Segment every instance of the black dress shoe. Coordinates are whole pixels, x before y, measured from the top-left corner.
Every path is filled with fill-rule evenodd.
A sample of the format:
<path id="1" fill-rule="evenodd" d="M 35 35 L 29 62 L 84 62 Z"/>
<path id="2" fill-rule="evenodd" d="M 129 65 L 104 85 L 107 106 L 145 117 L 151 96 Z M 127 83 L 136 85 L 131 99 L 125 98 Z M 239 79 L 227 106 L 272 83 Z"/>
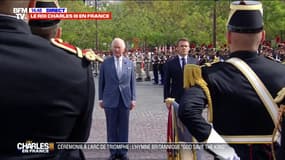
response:
<path id="1" fill-rule="evenodd" d="M 151 81 L 151 78 L 150 77 L 146 77 L 145 80 L 146 81 Z"/>
<path id="2" fill-rule="evenodd" d="M 107 159 L 110 160 L 116 160 L 117 159 L 116 155 L 112 155 Z"/>
<path id="3" fill-rule="evenodd" d="M 129 160 L 128 156 L 126 155 L 122 155 L 124 156 L 121 156 L 120 160 Z"/>
<path id="4" fill-rule="evenodd" d="M 137 78 L 136 81 L 140 82 L 144 79 L 141 78 Z"/>

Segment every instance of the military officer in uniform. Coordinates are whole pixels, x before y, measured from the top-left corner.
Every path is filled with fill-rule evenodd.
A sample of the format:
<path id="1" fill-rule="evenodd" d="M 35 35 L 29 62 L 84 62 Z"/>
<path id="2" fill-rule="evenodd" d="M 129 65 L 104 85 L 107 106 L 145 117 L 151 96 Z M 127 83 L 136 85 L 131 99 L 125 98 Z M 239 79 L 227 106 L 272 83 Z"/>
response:
<path id="1" fill-rule="evenodd" d="M 144 80 L 147 81 L 151 81 L 150 73 L 151 65 L 151 60 L 150 56 L 151 58 L 151 53 L 147 51 L 145 52 L 144 61 L 144 65 L 146 77 Z"/>
<path id="2" fill-rule="evenodd" d="M 262 4 L 257 1 L 236 1 L 231 3 L 231 10 L 227 25 L 227 40 L 230 51 L 230 56 L 228 61 L 215 63 L 210 66 L 200 68 L 199 66 L 191 65 L 185 66 L 184 87 L 188 88 L 185 92 L 180 102 L 179 117 L 196 139 L 201 142 L 212 143 L 224 143 L 223 149 L 219 150 L 209 148 L 218 158 L 227 159 L 256 160 L 266 160 L 271 159 L 275 156 L 271 149 L 272 139 L 275 139 L 275 128 L 278 112 L 278 107 L 272 100 L 285 85 L 285 66 L 258 55 L 258 48 L 266 36 L 263 27 L 263 17 Z M 204 119 L 201 114 L 206 105 L 208 105 L 208 109 L 209 123 Z M 278 150 L 277 159 L 282 159 L 279 154 L 284 154 L 284 149 Z M 264 93 L 259 91 L 264 89 Z M 262 87 L 263 83 L 265 87 Z"/>
<path id="3" fill-rule="evenodd" d="M 158 76 L 159 66 L 158 68 L 159 64 L 159 60 L 160 62 L 157 49 L 156 47 L 154 50 L 154 52 L 152 56 L 152 64 L 153 68 L 154 82 L 153 84 L 158 84 L 159 80 L 159 74 Z"/>
<path id="4" fill-rule="evenodd" d="M 137 61 L 136 62 L 136 72 L 138 75 L 138 76 L 136 80 L 139 82 L 143 81 L 142 75 L 143 77 L 142 73 L 142 69 L 143 57 L 143 53 L 141 51 L 137 51 L 139 52 L 136 52 Z"/>
<path id="5" fill-rule="evenodd" d="M 80 58 L 86 57 L 84 58 L 92 63 L 101 62 L 102 64 L 103 60 L 100 56 L 96 55 L 92 49 L 85 49 L 81 50 L 81 49 L 68 43 L 63 41 L 59 35 L 61 34 L 61 29 L 59 25 L 60 20 L 29 20 L 29 25 L 31 29 L 32 33 L 50 41 L 56 46 L 70 53 L 75 54 Z M 30 3 L 29 7 L 32 8 L 59 8 L 58 1 L 56 0 L 34 0 Z"/>
<path id="6" fill-rule="evenodd" d="M 165 65 L 167 58 L 166 60 L 165 52 L 162 52 L 159 57 L 158 72 L 159 70 L 160 78 L 160 84 L 163 85 L 164 85 L 164 73 L 163 68 L 164 70 L 164 63 Z"/>
<path id="7" fill-rule="evenodd" d="M 27 141 L 41 148 L 40 143 L 59 142 L 86 142 L 89 136 L 91 125 L 95 91 L 94 81 L 88 65 L 89 63 L 87 59 L 93 56 L 87 56 L 79 57 L 80 51 L 78 48 L 76 53 L 69 53 L 52 45 L 47 40 L 32 34 L 28 25 L 25 21 L 17 19 L 12 12 L 14 8 L 27 8 L 29 1 L 0 0 L 0 7 L 0 69 L 1 78 L 0 89 L 0 103 L 1 107 L 0 116 L 0 123 L 4 130 L 0 134 L 1 148 L 0 159 L 10 160 L 29 159 L 62 160 L 60 159 L 78 160 L 85 159 L 82 151 L 78 149 L 70 150 L 53 150 L 50 145 L 47 153 L 34 153 L 28 154 L 22 153 L 23 148 L 16 144 L 23 143 L 28 146 Z"/>

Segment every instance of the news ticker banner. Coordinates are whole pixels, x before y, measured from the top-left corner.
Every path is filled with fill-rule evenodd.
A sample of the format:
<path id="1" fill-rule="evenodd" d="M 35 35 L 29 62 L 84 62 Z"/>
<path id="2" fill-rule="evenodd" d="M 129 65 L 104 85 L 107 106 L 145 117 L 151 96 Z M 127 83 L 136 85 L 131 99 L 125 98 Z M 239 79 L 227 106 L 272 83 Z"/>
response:
<path id="1" fill-rule="evenodd" d="M 44 142 L 39 143 L 37 142 L 28 141 L 26 142 L 17 144 L 17 150 L 21 153 L 49 153 L 53 152 L 57 150 L 72 150 L 76 149 L 89 150 L 102 150 L 117 149 L 138 150 L 193 150 L 197 150 L 206 149 L 204 150 L 213 149 L 220 149 L 222 150 L 226 148 L 225 144 L 216 144 L 194 143 L 93 143 L 71 142 L 54 142 L 56 143 Z"/>
<path id="2" fill-rule="evenodd" d="M 26 18 L 30 20 L 55 20 L 59 19 L 62 20 L 111 20 L 112 18 L 112 13 L 110 12 L 67 12 L 67 8 L 13 8 L 13 12 L 19 20 L 20 19 L 24 19 Z"/>

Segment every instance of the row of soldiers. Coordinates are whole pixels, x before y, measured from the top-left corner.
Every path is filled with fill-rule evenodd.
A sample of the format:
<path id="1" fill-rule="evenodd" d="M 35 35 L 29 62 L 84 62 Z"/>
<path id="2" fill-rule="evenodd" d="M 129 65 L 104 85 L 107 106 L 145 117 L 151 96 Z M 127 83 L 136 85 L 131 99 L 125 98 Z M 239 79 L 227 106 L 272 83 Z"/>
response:
<path id="1" fill-rule="evenodd" d="M 164 74 L 163 69 L 165 63 L 177 55 L 174 53 L 170 53 L 162 52 L 158 53 L 155 49 L 154 52 L 140 52 L 130 53 L 126 55 L 133 61 L 135 66 L 136 66 L 137 80 L 138 82 L 143 81 L 151 81 L 151 78 L 150 71 L 153 71 L 153 77 L 154 83 L 152 84 L 159 84 L 163 85 Z M 226 59 L 227 55 L 218 51 L 217 52 L 213 50 L 212 50 L 210 54 L 203 50 L 196 50 L 194 53 L 190 52 L 189 55 L 198 59 L 199 61 L 198 65 L 201 65 L 215 61 L 220 61 L 224 59 Z M 145 74 L 145 79 L 144 77 Z"/>
<path id="2" fill-rule="evenodd" d="M 135 51 L 126 52 L 126 56 L 128 56 L 134 63 L 136 69 L 137 77 L 137 82 L 146 81 L 152 81 L 150 71 L 153 71 L 153 76 L 154 84 L 163 84 L 163 66 L 168 60 L 173 58 L 176 54 L 175 52 L 163 51 L 159 51 L 155 48 L 152 52 L 147 51 L 133 50 Z M 207 63 L 222 61 L 228 59 L 229 55 L 229 49 L 225 46 L 218 50 L 214 48 L 209 48 L 202 46 L 203 47 L 190 48 L 189 55 L 197 59 L 198 59 L 198 65 L 203 65 Z M 276 48 L 272 48 L 266 45 L 260 46 L 259 54 L 271 59 L 277 62 L 285 63 L 285 44 L 278 44 Z M 100 62 L 93 62 L 93 69 L 94 77 L 98 75 L 100 67 Z M 109 56 L 111 56 L 111 52 L 97 52 L 97 55 L 103 59 Z"/>
<path id="3" fill-rule="evenodd" d="M 265 46 L 261 46 L 260 53 L 262 55 L 267 56 L 265 57 L 270 57 L 277 62 L 284 63 L 285 63 L 285 44 L 281 43 L 279 44 L 278 44 L 276 48 L 272 48 L 268 46 L 264 45 Z"/>
<path id="4" fill-rule="evenodd" d="M 163 77 L 164 79 L 163 71 L 163 67 L 166 62 L 171 59 L 176 55 L 175 52 L 165 52 L 163 51 L 159 52 L 155 49 L 151 52 L 135 51 L 127 52 L 125 56 L 128 56 L 133 62 L 135 66 L 137 75 L 137 82 L 146 81 L 152 81 L 150 71 L 153 71 L 153 76 L 154 84 L 163 84 Z M 226 46 L 216 51 L 214 48 L 200 47 L 190 49 L 189 55 L 197 59 L 198 59 L 198 65 L 203 65 L 207 63 L 222 61 L 226 60 L 229 56 L 229 52 Z M 260 55 L 262 55 L 278 62 L 284 63 L 285 59 L 285 45 L 280 45 L 275 49 L 271 48 L 267 46 L 260 46 Z M 99 71 L 100 66 L 100 62 L 95 62 L 93 65 L 93 72 L 96 77 Z M 97 55 L 104 59 L 112 55 L 107 52 L 105 53 L 101 52 L 97 52 Z"/>

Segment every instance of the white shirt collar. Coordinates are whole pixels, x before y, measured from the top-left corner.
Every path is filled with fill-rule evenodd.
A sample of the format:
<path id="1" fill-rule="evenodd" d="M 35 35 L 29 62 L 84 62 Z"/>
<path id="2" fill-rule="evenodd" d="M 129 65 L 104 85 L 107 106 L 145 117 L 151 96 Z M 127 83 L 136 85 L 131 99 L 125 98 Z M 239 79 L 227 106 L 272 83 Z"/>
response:
<path id="1" fill-rule="evenodd" d="M 123 57 L 124 56 L 120 56 L 119 59 L 119 61 L 122 61 Z M 118 58 L 115 56 L 114 57 L 114 58 L 116 62 Z"/>
<path id="2" fill-rule="evenodd" d="M 188 55 L 187 55 L 184 57 L 187 62 L 188 56 Z M 179 59 L 180 61 L 182 57 L 183 58 L 182 56 L 178 55 Z"/>
<path id="3" fill-rule="evenodd" d="M 179 60 L 179 62 L 182 68 L 183 68 L 182 64 L 183 66 L 182 59 L 183 58 L 185 58 L 185 62 L 187 65 L 187 60 L 188 56 L 187 55 L 184 57 L 183 57 L 179 55 L 178 54 Z"/>
<path id="4" fill-rule="evenodd" d="M 122 66 L 122 62 L 123 56 L 122 56 L 118 58 L 115 56 L 114 57 L 114 61 L 116 69 L 118 69 L 118 67 L 121 68 Z M 119 61 L 119 66 L 117 66 L 117 61 Z"/>

